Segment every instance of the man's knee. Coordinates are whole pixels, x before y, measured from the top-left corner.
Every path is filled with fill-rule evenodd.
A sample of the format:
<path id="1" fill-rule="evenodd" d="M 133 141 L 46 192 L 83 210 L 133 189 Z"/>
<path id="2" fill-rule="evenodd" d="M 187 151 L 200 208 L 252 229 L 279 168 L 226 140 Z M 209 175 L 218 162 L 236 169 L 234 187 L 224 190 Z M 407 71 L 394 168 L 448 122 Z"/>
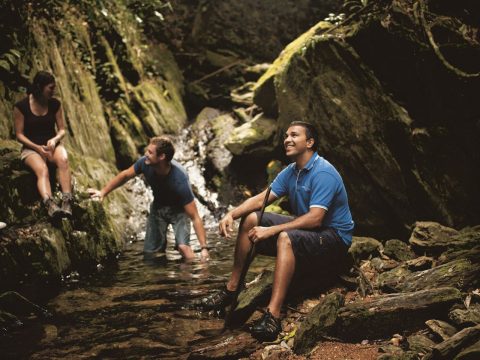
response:
<path id="1" fill-rule="evenodd" d="M 282 231 L 282 232 L 279 233 L 277 240 L 277 248 L 286 247 L 291 247 L 291 241 L 289 237 L 287 232 Z"/>
<path id="2" fill-rule="evenodd" d="M 252 212 L 245 217 L 242 223 L 242 228 L 245 229 L 250 229 L 258 225 L 258 220 L 257 216 L 255 212 Z"/>

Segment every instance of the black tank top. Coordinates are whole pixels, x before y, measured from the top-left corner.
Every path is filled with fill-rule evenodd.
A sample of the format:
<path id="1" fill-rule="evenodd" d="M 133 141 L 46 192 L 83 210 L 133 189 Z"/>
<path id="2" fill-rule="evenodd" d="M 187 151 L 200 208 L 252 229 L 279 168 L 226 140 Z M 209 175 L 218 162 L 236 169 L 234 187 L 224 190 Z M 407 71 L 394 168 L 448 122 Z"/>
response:
<path id="1" fill-rule="evenodd" d="M 54 98 L 48 100 L 48 110 L 46 115 L 38 116 L 32 113 L 29 102 L 29 97 L 27 97 L 15 104 L 15 105 L 24 116 L 24 135 L 35 144 L 42 145 L 46 145 L 47 141 L 56 135 L 55 127 L 56 121 L 56 114 L 60 107 L 60 101 Z"/>

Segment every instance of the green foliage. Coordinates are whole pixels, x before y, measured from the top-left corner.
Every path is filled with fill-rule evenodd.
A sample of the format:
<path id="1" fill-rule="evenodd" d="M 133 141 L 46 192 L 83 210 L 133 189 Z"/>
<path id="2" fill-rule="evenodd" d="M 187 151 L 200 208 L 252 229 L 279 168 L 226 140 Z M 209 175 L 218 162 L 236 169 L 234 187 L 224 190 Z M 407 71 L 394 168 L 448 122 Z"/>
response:
<path id="1" fill-rule="evenodd" d="M 173 12 L 173 8 L 169 1 L 157 0 L 144 1 L 138 0 L 126 0 L 126 5 L 132 12 L 135 16 L 136 21 L 142 26 L 145 32 L 149 34 L 153 33 L 164 26 L 163 22 L 164 20 L 164 14 L 167 10 Z"/>
<path id="2" fill-rule="evenodd" d="M 361 10 L 368 5 L 369 1 L 370 0 L 344 0 L 342 7 L 343 11 L 348 15 L 349 15 Z"/>
<path id="3" fill-rule="evenodd" d="M 17 65 L 18 61 L 20 58 L 20 53 L 18 50 L 14 49 L 10 49 L 5 53 L 1 55 L 0 56 L 0 68 L 8 72 L 9 71 L 14 67 Z"/>

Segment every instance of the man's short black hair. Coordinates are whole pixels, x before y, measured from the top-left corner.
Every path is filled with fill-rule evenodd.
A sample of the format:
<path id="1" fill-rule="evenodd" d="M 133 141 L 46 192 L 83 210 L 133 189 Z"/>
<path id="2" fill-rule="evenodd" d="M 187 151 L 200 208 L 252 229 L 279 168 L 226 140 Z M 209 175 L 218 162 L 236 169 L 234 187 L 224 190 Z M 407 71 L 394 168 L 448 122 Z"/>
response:
<path id="1" fill-rule="evenodd" d="M 312 148 L 313 152 L 318 150 L 318 133 L 314 125 L 308 122 L 302 121 L 294 121 L 290 123 L 288 127 L 295 126 L 301 126 L 305 129 L 306 133 L 307 140 L 309 139 L 313 139 L 314 141 Z"/>
<path id="2" fill-rule="evenodd" d="M 156 149 L 156 155 L 158 156 L 163 153 L 165 154 L 167 161 L 171 161 L 175 152 L 173 142 L 170 137 L 169 137 L 165 135 L 160 135 L 162 136 L 157 136 L 150 139 L 150 144 L 151 144 L 155 145 Z"/>

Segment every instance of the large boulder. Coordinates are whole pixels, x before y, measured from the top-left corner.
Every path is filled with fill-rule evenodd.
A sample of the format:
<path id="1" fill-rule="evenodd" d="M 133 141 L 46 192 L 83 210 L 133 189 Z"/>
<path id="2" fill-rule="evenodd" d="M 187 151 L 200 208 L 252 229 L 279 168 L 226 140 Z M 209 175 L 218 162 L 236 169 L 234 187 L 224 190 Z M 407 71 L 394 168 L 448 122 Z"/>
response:
<path id="1" fill-rule="evenodd" d="M 444 66 L 412 14 L 410 1 L 395 1 L 395 6 L 364 9 L 366 14 L 345 22 L 340 26 L 325 30 L 325 26 L 319 24 L 287 46 L 263 77 L 257 83 L 254 100 L 270 116 L 278 115 L 278 127 L 283 128 L 293 120 L 308 120 L 316 125 L 320 133 L 319 152 L 335 165 L 345 180 L 358 232 L 385 237 L 408 233 L 410 225 L 416 219 L 431 219 L 450 226 L 462 226 L 475 222 L 475 214 L 480 212 L 480 193 L 476 184 L 480 181 L 480 167 L 471 164 L 478 164 L 478 130 L 475 123 L 480 114 L 478 106 L 474 106 L 479 87 L 479 76 L 465 76 Z M 429 14 L 439 20 L 430 24 L 443 35 L 440 40 L 455 38 L 459 48 L 450 55 L 456 59 L 462 59 L 463 52 L 478 54 L 478 47 L 448 23 L 458 21 L 453 15 L 450 19 L 442 11 L 441 16 Z M 473 62 L 460 61 L 470 68 L 475 67 Z"/>

